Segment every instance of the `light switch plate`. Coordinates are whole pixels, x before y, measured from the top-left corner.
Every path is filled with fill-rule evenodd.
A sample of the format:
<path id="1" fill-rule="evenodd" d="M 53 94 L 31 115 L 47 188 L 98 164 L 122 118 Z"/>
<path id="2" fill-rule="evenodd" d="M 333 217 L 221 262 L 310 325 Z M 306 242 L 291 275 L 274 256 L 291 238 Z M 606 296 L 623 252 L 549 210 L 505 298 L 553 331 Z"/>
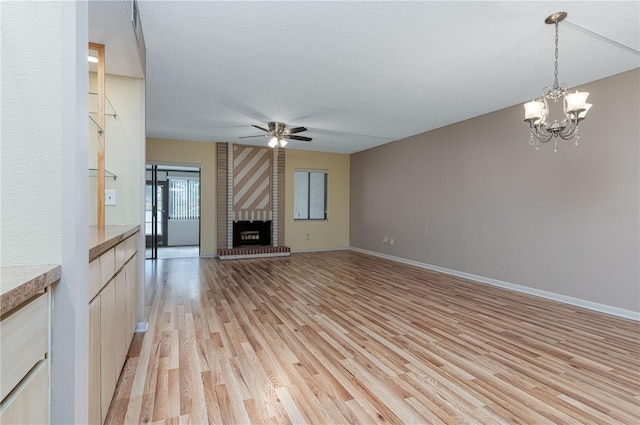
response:
<path id="1" fill-rule="evenodd" d="M 105 206 L 111 206 L 116 205 L 116 190 L 105 190 Z"/>

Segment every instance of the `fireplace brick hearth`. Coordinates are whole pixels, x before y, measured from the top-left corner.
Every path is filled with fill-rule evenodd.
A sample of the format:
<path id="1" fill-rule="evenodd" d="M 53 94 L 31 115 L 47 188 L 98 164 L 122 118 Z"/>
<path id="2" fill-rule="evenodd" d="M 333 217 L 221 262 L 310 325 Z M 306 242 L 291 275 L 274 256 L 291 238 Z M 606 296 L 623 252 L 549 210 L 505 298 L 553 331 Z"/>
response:
<path id="1" fill-rule="evenodd" d="M 256 258 L 290 256 L 290 248 L 285 246 L 278 247 L 266 246 L 261 247 L 244 247 L 228 249 L 218 249 L 218 258 L 222 260 Z"/>

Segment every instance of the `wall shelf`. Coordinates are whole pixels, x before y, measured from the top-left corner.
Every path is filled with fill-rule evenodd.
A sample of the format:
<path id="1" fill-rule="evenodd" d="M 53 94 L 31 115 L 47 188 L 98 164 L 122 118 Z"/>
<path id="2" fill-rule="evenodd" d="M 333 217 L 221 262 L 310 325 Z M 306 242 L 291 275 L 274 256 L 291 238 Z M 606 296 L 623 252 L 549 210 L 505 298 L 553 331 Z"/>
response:
<path id="1" fill-rule="evenodd" d="M 91 131 L 95 131 L 101 134 L 105 131 L 104 130 L 93 117 L 89 113 L 89 126 Z"/>
<path id="2" fill-rule="evenodd" d="M 98 105 L 97 107 L 98 101 L 98 94 L 94 92 L 89 92 L 89 112 L 90 116 L 93 115 L 97 115 Z M 104 96 L 105 102 L 105 110 L 104 115 L 114 117 L 112 118 L 117 119 L 118 115 L 114 107 L 106 95 Z"/>
<path id="3" fill-rule="evenodd" d="M 94 92 L 89 92 L 89 125 L 91 130 L 103 134 L 106 129 L 102 128 L 98 122 L 98 115 L 97 108 L 98 94 Z M 105 94 L 105 111 L 104 115 L 112 117 L 117 120 L 118 116 L 117 112 L 110 101 Z"/>
<path id="4" fill-rule="evenodd" d="M 117 175 L 107 170 L 105 170 L 105 178 L 110 178 L 114 180 L 114 181 L 117 180 Z M 91 168 L 90 170 L 89 168 L 89 177 L 92 177 L 97 178 L 97 169 L 95 169 Z"/>

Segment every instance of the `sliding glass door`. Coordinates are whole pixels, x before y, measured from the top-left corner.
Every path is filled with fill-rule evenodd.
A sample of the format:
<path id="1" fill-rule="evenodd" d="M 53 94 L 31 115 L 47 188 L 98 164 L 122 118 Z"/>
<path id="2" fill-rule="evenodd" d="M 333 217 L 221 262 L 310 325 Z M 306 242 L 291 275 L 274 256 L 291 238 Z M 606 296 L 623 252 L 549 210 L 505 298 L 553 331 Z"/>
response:
<path id="1" fill-rule="evenodd" d="M 166 217 L 167 203 L 167 186 L 165 181 L 158 181 L 158 165 L 147 166 L 147 178 L 145 194 L 145 224 L 146 246 L 146 259 L 158 259 L 158 247 L 167 246 L 167 221 Z"/>
<path id="2" fill-rule="evenodd" d="M 200 240 L 200 170 L 196 168 L 178 166 L 158 165 L 147 165 L 146 169 L 145 214 L 146 258 L 151 259 L 190 257 L 199 256 Z"/>

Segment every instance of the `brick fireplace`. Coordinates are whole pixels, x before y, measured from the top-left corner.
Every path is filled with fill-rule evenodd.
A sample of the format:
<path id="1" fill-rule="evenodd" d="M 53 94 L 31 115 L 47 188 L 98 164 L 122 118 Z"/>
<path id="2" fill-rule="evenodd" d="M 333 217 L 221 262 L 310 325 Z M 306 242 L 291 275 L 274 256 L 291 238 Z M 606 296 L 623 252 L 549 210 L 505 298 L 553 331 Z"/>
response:
<path id="1" fill-rule="evenodd" d="M 284 214 L 279 210 L 284 209 L 284 182 L 285 158 L 284 151 L 278 148 L 237 145 L 230 143 L 217 143 L 217 188 L 216 192 L 217 214 L 217 245 L 219 259 L 240 258 L 289 255 L 289 248 L 284 246 Z"/>

